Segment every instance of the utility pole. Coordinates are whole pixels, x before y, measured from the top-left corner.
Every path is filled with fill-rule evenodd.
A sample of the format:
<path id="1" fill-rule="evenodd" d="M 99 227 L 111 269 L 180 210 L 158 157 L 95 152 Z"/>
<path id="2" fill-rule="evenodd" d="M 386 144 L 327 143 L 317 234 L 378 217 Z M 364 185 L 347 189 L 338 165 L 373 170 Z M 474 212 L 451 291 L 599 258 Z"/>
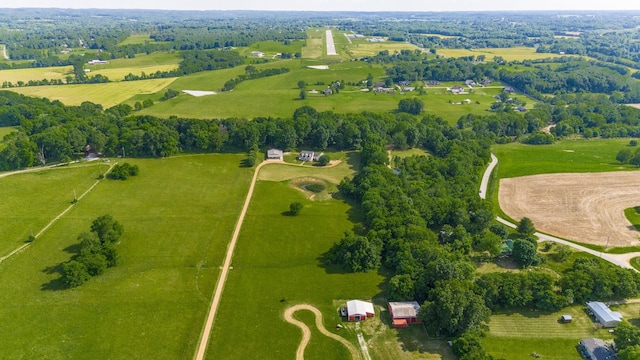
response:
<path id="1" fill-rule="evenodd" d="M 122 148 L 122 157 L 125 158 L 125 149 L 123 145 Z"/>

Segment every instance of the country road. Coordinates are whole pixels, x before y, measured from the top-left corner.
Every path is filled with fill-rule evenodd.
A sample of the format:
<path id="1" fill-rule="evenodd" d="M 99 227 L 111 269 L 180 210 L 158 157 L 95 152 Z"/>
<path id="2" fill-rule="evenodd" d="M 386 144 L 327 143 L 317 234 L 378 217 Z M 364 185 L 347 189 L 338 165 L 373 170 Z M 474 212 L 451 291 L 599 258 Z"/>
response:
<path id="1" fill-rule="evenodd" d="M 631 266 L 630 261 L 632 258 L 640 256 L 640 252 L 621 254 L 611 254 L 598 251 L 576 244 L 572 242 L 539 232 L 535 232 L 534 235 L 541 241 L 549 241 L 569 246 L 577 250 L 585 252 L 601 258 L 613 264 L 624 268 L 635 269 Z M 488 184 L 491 174 L 498 162 L 497 156 L 496 158 L 494 154 L 491 154 L 491 161 L 483 175 L 479 192 L 479 196 L 483 199 L 486 199 Z M 495 220 L 511 228 L 517 228 L 516 224 L 509 221 L 498 216 Z"/>

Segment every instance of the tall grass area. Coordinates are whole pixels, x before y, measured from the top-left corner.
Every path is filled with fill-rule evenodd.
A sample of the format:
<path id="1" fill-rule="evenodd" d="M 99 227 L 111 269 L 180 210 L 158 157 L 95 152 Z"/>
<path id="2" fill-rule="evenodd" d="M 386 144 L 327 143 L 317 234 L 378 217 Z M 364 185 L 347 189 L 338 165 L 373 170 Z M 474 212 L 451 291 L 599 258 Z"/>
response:
<path id="1" fill-rule="evenodd" d="M 25 243 L 30 235 L 36 235 L 54 218 L 69 206 L 74 198 L 74 189 L 78 196 L 85 192 L 94 183 L 99 175 L 109 168 L 105 165 L 96 163 L 88 166 L 72 166 L 8 176 L 0 178 L 0 186 L 3 199 L 0 203 L 0 217 L 2 221 L 0 228 L 0 257 L 4 256 Z"/>
<path id="2" fill-rule="evenodd" d="M 359 217 L 348 204 L 341 200 L 315 201 L 306 200 L 303 193 L 288 186 L 287 182 L 258 181 L 236 249 L 231 271 L 222 298 L 209 346 L 207 358 L 244 359 L 253 358 L 288 359 L 293 358 L 301 338 L 301 330 L 283 320 L 284 309 L 294 304 L 307 303 L 315 306 L 323 312 L 325 325 L 329 330 L 337 333 L 356 343 L 355 335 L 347 331 L 336 331 L 336 324 L 341 322 L 334 300 L 369 299 L 381 293 L 384 277 L 377 273 L 346 273 L 335 267 L 325 265 L 322 256 L 344 232 L 353 228 Z M 305 359 L 338 359 L 349 358 L 344 347 L 336 341 L 324 339 L 314 332 L 313 342 L 320 345 L 310 347 Z M 290 203 L 295 201 L 303 203 L 304 207 L 298 216 L 286 216 Z M 310 317 L 301 312 L 300 318 L 315 329 Z"/>
<path id="3" fill-rule="evenodd" d="M 538 174 L 582 172 L 601 172 L 637 169 L 629 165 L 621 164 L 615 160 L 617 153 L 628 146 L 629 139 L 578 139 L 576 140 L 563 140 L 551 145 L 528 145 L 517 143 L 493 146 L 492 150 L 499 159 L 499 165 L 497 169 L 498 179 Z"/>
<path id="4" fill-rule="evenodd" d="M 0 336 L 2 340 L 0 358 L 69 359 L 109 358 L 114 359 L 182 359 L 192 357 L 224 255 L 250 182 L 251 170 L 239 167 L 242 155 L 197 155 L 165 159 L 125 160 L 140 167 L 140 175 L 125 181 L 103 181 L 86 197 L 29 248 L 0 264 Z M 124 226 L 125 232 L 118 247 L 121 263 L 77 288 L 61 290 L 59 279 L 59 265 L 69 259 L 76 247 L 78 234 L 89 229 L 92 220 L 108 212 Z M 38 196 L 52 196 L 54 191 L 49 190 L 44 193 L 23 193 L 22 198 L 25 204 Z M 49 220 L 50 214 L 40 214 Z"/>

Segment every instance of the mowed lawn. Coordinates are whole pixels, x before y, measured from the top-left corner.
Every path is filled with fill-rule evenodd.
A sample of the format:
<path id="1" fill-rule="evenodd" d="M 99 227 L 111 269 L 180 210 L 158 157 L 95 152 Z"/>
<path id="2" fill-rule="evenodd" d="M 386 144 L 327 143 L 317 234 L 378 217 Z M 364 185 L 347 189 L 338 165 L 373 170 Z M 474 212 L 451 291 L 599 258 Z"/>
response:
<path id="1" fill-rule="evenodd" d="M 74 189 L 79 196 L 95 183 L 98 175 L 106 171 L 109 167 L 100 163 L 94 163 L 87 166 L 68 166 L 34 172 L 12 175 L 0 178 L 0 191 L 2 198 L 0 205 L 0 217 L 2 221 L 0 228 L 0 257 L 4 256 L 25 243 L 31 234 L 36 235 L 54 218 L 68 207 L 74 198 Z"/>
<path id="2" fill-rule="evenodd" d="M 615 160 L 617 153 L 621 150 L 629 147 L 629 139 L 578 139 L 574 140 L 563 140 L 550 145 L 529 145 L 516 143 L 503 145 L 495 145 L 491 148 L 499 160 L 497 172 L 499 178 L 506 178 L 538 174 L 580 172 L 600 172 L 624 170 L 632 170 L 636 167 L 621 164 Z"/>
<path id="3" fill-rule="evenodd" d="M 242 155 L 197 155 L 160 159 L 126 159 L 140 167 L 140 175 L 125 181 L 103 181 L 65 216 L 27 249 L 0 264 L 0 336 L 2 340 L 0 359 L 94 359 L 107 357 L 111 359 L 183 359 L 192 357 L 201 331 L 225 251 L 247 191 L 251 176 L 251 169 L 241 168 Z M 123 225 L 125 232 L 117 248 L 121 258 L 120 264 L 77 288 L 60 290 L 58 266 L 71 258 L 78 234 L 89 229 L 92 220 L 108 212 Z M 30 201 L 27 193 L 22 199 Z"/>
<path id="4" fill-rule="evenodd" d="M 576 349 L 576 345 L 581 339 L 591 337 L 601 338 L 607 340 L 612 338 L 607 329 L 596 329 L 594 322 L 588 316 L 581 306 L 573 306 L 553 313 L 524 310 L 517 313 L 497 313 L 492 316 L 489 324 L 490 330 L 487 337 L 483 339 L 484 346 L 488 353 L 498 358 L 511 359 L 523 359 L 530 358 L 532 353 L 539 353 L 543 359 L 555 359 L 559 360 L 572 359 L 579 360 L 580 356 Z M 563 314 L 567 314 L 573 316 L 573 322 L 565 324 L 558 321 Z"/>
<path id="5" fill-rule="evenodd" d="M 350 299 L 370 299 L 381 294 L 384 276 L 375 272 L 363 273 L 345 273 L 334 267 L 325 265 L 322 256 L 347 231 L 353 229 L 358 221 L 358 214 L 343 200 L 309 201 L 303 193 L 289 186 L 287 181 L 270 181 L 260 180 L 257 184 L 238 242 L 232 265 L 215 322 L 207 354 L 207 359 L 293 359 L 302 336 L 300 329 L 284 321 L 283 314 L 286 308 L 296 304 L 308 303 L 315 306 L 323 312 L 325 325 L 329 331 L 336 332 L 356 344 L 354 333 L 347 328 L 338 331 L 335 326 L 342 321 L 337 312 L 336 301 Z M 345 348 L 340 343 L 321 336 L 313 329 L 313 339 L 305 355 L 305 359 L 349 359 Z M 298 167 L 282 165 L 268 165 L 262 169 L 280 168 L 292 177 L 309 176 L 308 169 L 300 166 L 301 174 L 289 173 Z M 291 202 L 300 201 L 304 206 L 299 215 L 294 217 L 285 215 Z M 315 330 L 312 317 L 309 313 L 301 312 L 297 316 Z M 324 169 L 316 169 L 319 178 Z M 270 177 L 277 178 L 273 173 Z"/>
<path id="6" fill-rule="evenodd" d="M 176 78 L 168 78 L 164 79 L 156 79 L 135 81 L 119 82 L 114 82 L 99 84 L 85 84 L 54 86 L 40 86 L 17 88 L 11 88 L 12 91 L 25 95 L 35 97 L 43 97 L 53 100 L 58 100 L 69 106 L 76 106 L 86 101 L 102 105 L 105 109 L 121 103 L 137 94 L 150 94 L 155 93 L 169 86 Z"/>

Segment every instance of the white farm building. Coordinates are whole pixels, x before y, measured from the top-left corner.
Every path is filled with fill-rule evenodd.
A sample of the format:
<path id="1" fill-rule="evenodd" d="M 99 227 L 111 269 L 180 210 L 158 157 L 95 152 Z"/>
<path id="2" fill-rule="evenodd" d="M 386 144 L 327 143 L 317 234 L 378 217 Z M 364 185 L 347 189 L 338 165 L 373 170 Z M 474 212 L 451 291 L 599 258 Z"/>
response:
<path id="1" fill-rule="evenodd" d="M 607 306 L 607 305 L 601 302 L 588 302 L 586 305 L 593 314 L 597 320 L 602 326 L 606 328 L 617 327 L 620 323 L 622 319 L 622 315 L 620 313 L 611 311 Z"/>

